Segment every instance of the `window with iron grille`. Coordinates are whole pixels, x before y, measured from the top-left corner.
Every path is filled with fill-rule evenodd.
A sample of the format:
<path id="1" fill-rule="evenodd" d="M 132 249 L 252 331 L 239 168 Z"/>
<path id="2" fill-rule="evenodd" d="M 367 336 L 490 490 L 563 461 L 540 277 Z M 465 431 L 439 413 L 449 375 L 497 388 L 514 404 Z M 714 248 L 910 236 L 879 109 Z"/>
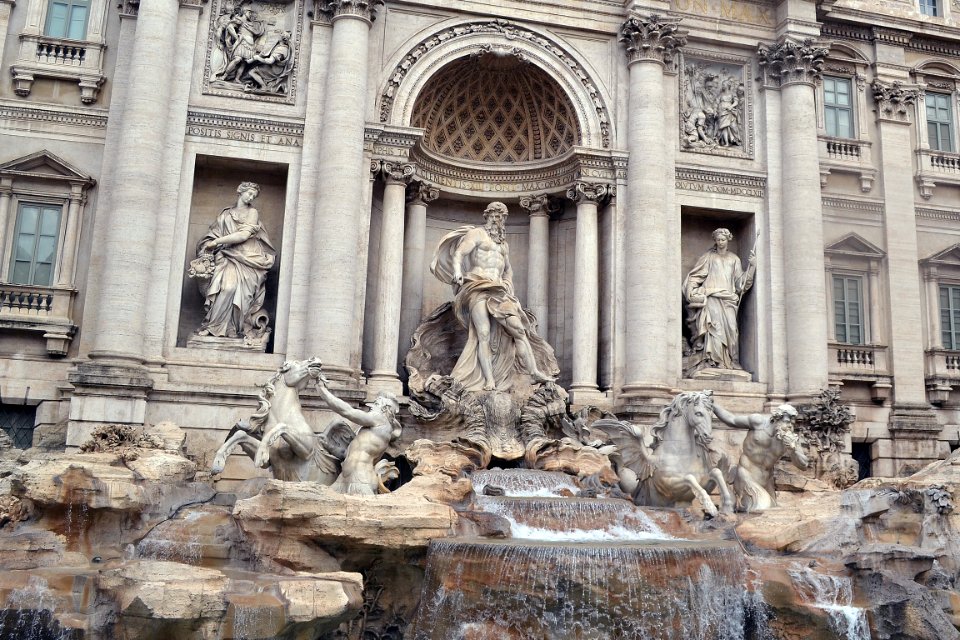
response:
<path id="1" fill-rule="evenodd" d="M 52 284 L 57 252 L 57 243 L 59 238 L 61 206 L 22 202 L 19 207 L 13 246 L 9 280 L 13 284 L 48 286 Z"/>
<path id="2" fill-rule="evenodd" d="M 0 427 L 11 439 L 16 448 L 27 449 L 32 446 L 34 428 L 36 419 L 36 406 L 0 404 Z"/>
<path id="3" fill-rule="evenodd" d="M 954 152 L 954 139 L 953 108 L 951 96 L 947 94 L 933 93 L 927 92 L 925 98 L 929 145 L 932 150 Z"/>
<path id="4" fill-rule="evenodd" d="M 44 34 L 48 36 L 77 40 L 82 40 L 86 37 L 89 7 L 89 0 L 50 0 L 44 30 Z"/>
<path id="5" fill-rule="evenodd" d="M 865 344 L 863 306 L 863 278 L 859 276 L 833 276 L 833 292 L 836 336 L 837 342 L 858 345 Z"/>
<path id="6" fill-rule="evenodd" d="M 852 100 L 852 84 L 850 78 L 823 76 L 825 129 L 828 136 L 846 138 L 852 138 L 854 134 Z"/>

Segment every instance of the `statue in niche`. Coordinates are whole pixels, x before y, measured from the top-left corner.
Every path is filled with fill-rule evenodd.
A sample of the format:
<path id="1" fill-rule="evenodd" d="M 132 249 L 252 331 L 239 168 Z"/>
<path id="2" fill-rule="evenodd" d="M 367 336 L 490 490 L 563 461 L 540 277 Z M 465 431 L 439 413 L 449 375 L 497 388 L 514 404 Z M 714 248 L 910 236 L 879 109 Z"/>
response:
<path id="1" fill-rule="evenodd" d="M 778 460 L 788 452 L 793 463 L 802 470 L 808 467 L 808 459 L 803 450 L 800 437 L 794 430 L 794 424 L 799 414 L 792 405 L 784 404 L 779 407 L 768 417 L 760 414 L 735 415 L 715 404 L 712 410 L 718 418 L 730 427 L 749 430 L 742 444 L 742 451 L 737 465 L 731 472 L 738 511 L 749 512 L 759 511 L 777 506 L 776 499 L 774 469 Z"/>
<path id="2" fill-rule="evenodd" d="M 508 213 L 507 208 L 502 202 L 492 202 L 484 211 L 485 227 L 462 227 L 448 234 L 443 238 L 430 266 L 431 271 L 438 279 L 453 286 L 455 294 L 453 306 L 457 318 L 468 331 L 467 342 L 451 374 L 467 391 L 484 390 L 508 390 L 512 381 L 514 370 L 518 368 L 531 376 L 535 383 L 552 382 L 553 377 L 541 371 L 534 353 L 534 345 L 542 349 L 546 345 L 532 328 L 533 317 L 522 308 L 514 292 L 508 245 L 505 238 L 505 223 Z"/>
<path id="3" fill-rule="evenodd" d="M 687 304 L 688 324 L 691 333 L 690 348 L 687 364 L 687 375 L 692 376 L 709 369 L 742 370 L 739 360 L 739 336 L 737 317 L 742 298 L 752 286 L 756 267 L 755 247 L 749 254 L 747 270 L 743 270 L 739 256 L 727 250 L 733 235 L 728 229 L 718 228 L 713 233 L 714 247 L 701 256 L 683 282 L 683 295 Z"/>
<path id="4" fill-rule="evenodd" d="M 212 79 L 224 86 L 249 93 L 285 96 L 289 93 L 289 81 L 295 62 L 291 31 L 277 27 L 277 17 L 287 24 L 285 9 L 280 5 L 261 3 L 259 12 L 254 9 L 252 1 L 246 0 L 238 3 L 224 2 L 223 12 L 216 21 L 214 32 L 214 42 L 219 60 L 219 68 L 212 73 Z M 266 12 L 275 15 L 263 17 Z"/>
<path id="5" fill-rule="evenodd" d="M 398 401 L 392 393 L 380 392 L 376 400 L 369 405 L 371 409 L 366 412 L 355 408 L 338 398 L 327 388 L 325 379 L 321 377 L 317 388 L 320 396 L 335 413 L 360 427 L 347 448 L 341 467 L 341 472 L 331 488 L 343 494 L 370 496 L 388 492 L 383 481 L 400 477 L 395 464 L 382 458 L 390 444 L 400 437 L 402 428 L 397 418 L 400 408 Z"/>
<path id="6" fill-rule="evenodd" d="M 252 182 L 243 182 L 237 188 L 238 198 L 235 206 L 224 208 L 197 245 L 197 258 L 191 262 L 189 276 L 196 279 L 201 293 L 204 297 L 205 316 L 199 328 L 189 341 L 188 346 L 242 348 L 264 351 L 269 337 L 269 316 L 263 309 L 265 297 L 265 282 L 268 271 L 274 266 L 276 252 L 260 222 L 258 211 L 251 205 L 260 193 L 260 186 Z"/>
<path id="7" fill-rule="evenodd" d="M 742 148 L 744 138 L 743 121 L 745 110 L 745 96 L 743 83 L 739 76 L 739 69 L 734 74 L 732 65 L 690 63 L 684 69 L 685 85 L 684 108 L 681 113 L 682 143 L 684 149 Z"/>

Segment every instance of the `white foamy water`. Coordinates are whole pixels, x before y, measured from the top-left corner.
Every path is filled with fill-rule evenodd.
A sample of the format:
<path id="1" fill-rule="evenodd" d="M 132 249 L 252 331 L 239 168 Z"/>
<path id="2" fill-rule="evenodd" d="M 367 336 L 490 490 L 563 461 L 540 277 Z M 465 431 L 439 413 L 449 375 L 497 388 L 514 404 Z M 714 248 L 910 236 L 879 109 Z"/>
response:
<path id="1" fill-rule="evenodd" d="M 820 574 L 807 567 L 798 567 L 789 571 L 791 578 L 804 600 L 813 606 L 828 613 L 832 629 L 847 640 L 871 640 L 869 626 L 865 611 L 852 605 L 853 597 L 852 581 L 849 577 Z"/>
<path id="2" fill-rule="evenodd" d="M 506 496 L 513 497 L 560 497 L 564 491 L 575 495 L 580 489 L 572 477 L 564 473 L 533 470 L 510 469 L 512 470 L 484 470 L 476 471 L 471 474 L 471 480 L 476 494 L 481 495 L 485 486 L 493 486 L 504 490 Z"/>

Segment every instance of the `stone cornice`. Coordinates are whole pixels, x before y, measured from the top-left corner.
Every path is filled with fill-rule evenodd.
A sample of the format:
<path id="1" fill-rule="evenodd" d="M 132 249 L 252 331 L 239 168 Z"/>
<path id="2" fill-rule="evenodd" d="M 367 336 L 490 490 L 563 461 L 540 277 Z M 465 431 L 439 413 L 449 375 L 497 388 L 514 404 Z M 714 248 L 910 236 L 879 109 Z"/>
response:
<path id="1" fill-rule="evenodd" d="M 872 39 L 876 42 L 904 47 L 908 45 L 914 35 L 907 31 L 882 27 L 872 27 Z"/>
<path id="2" fill-rule="evenodd" d="M 107 124 L 106 110 L 102 113 L 87 113 L 65 109 L 55 108 L 41 108 L 33 106 L 4 104 L 0 104 L 0 119 L 8 122 L 18 120 L 28 120 L 48 122 L 67 125 L 103 129 Z"/>
<path id="3" fill-rule="evenodd" d="M 887 83 L 875 78 L 871 86 L 874 99 L 877 105 L 876 113 L 879 121 L 906 124 L 910 124 L 910 115 L 919 93 L 916 89 L 904 89 L 899 81 Z"/>
<path id="4" fill-rule="evenodd" d="M 770 45 L 760 43 L 757 50 L 758 62 L 763 72 L 766 83 L 775 86 L 784 86 L 794 83 L 807 83 L 812 84 L 820 78 L 824 59 L 828 53 L 830 47 L 819 45 L 809 38 L 799 42 L 785 39 Z"/>
<path id="5" fill-rule="evenodd" d="M 680 18 L 663 18 L 655 13 L 648 18 L 632 17 L 625 21 L 620 29 L 619 41 L 625 45 L 628 64 L 643 61 L 657 62 L 665 65 L 672 63 L 677 51 L 687 43 L 687 31 L 679 28 Z"/>
<path id="6" fill-rule="evenodd" d="M 355 17 L 360 18 L 372 23 L 376 17 L 376 5 L 384 5 L 384 0 L 320 0 L 317 5 L 317 9 L 332 20 L 343 17 Z"/>
<path id="7" fill-rule="evenodd" d="M 408 185 L 406 191 L 406 199 L 408 203 L 413 204 L 427 205 L 432 202 L 438 199 L 440 195 L 440 190 L 433 185 L 423 181 L 414 179 Z"/>
<path id="8" fill-rule="evenodd" d="M 765 197 L 766 178 L 762 176 L 739 173 L 729 173 L 689 167 L 677 167 L 675 171 L 675 187 L 679 190 L 761 198 Z"/>
<path id="9" fill-rule="evenodd" d="M 297 122 L 289 122 L 239 116 L 231 114 L 226 114 L 190 109 L 187 114 L 187 126 L 206 126 L 220 128 L 236 129 L 278 135 L 302 137 L 304 128 L 304 124 Z"/>
<path id="10" fill-rule="evenodd" d="M 926 207 L 916 207 L 915 210 L 916 217 L 928 220 L 936 221 L 937 223 L 949 221 L 950 222 L 960 222 L 960 211 L 956 210 L 942 209 L 938 209 Z"/>

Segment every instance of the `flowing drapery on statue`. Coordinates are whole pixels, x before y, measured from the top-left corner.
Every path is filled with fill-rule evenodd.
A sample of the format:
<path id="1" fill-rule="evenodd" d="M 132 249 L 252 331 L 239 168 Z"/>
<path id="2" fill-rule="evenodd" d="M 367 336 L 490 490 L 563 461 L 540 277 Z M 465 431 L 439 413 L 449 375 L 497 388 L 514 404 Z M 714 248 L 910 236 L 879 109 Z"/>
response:
<path id="1" fill-rule="evenodd" d="M 683 282 L 683 293 L 687 304 L 691 352 L 687 369 L 688 376 L 704 368 L 741 369 L 739 358 L 739 334 L 737 320 L 739 307 L 743 296 L 752 286 L 755 272 L 755 252 L 751 251 L 747 270 L 743 269 L 739 257 L 726 249 L 733 235 L 729 230 L 721 228 L 713 232 L 715 246 L 700 257 Z"/>
<path id="2" fill-rule="evenodd" d="M 250 205 L 259 194 L 259 185 L 245 182 L 238 187 L 238 200 L 236 206 L 224 208 L 197 245 L 198 258 L 191 263 L 190 276 L 197 278 L 201 293 L 204 297 L 205 317 L 196 335 L 255 340 L 262 339 L 267 329 L 267 319 L 262 311 L 265 299 L 265 282 L 268 271 L 274 266 L 276 252 L 259 220 L 258 211 Z"/>
<path id="3" fill-rule="evenodd" d="M 439 280 L 452 285 L 455 293 L 453 310 L 461 325 L 468 329 L 467 341 L 451 374 L 467 390 L 509 390 L 518 371 L 527 374 L 536 382 L 550 382 L 559 372 L 551 347 L 533 331 L 536 319 L 522 307 L 514 292 L 504 225 L 507 213 L 505 205 L 495 202 L 488 206 L 484 214 L 487 220 L 485 227 L 464 226 L 446 235 L 441 241 L 430 267 L 431 271 Z"/>

